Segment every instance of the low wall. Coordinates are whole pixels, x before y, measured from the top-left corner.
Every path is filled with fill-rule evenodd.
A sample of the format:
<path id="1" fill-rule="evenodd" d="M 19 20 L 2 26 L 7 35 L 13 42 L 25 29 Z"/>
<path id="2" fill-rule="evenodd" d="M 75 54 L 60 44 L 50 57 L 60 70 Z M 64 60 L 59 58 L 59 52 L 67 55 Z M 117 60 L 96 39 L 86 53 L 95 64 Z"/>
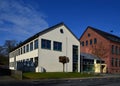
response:
<path id="1" fill-rule="evenodd" d="M 11 70 L 11 76 L 17 79 L 22 80 L 22 71 L 15 70 Z"/>

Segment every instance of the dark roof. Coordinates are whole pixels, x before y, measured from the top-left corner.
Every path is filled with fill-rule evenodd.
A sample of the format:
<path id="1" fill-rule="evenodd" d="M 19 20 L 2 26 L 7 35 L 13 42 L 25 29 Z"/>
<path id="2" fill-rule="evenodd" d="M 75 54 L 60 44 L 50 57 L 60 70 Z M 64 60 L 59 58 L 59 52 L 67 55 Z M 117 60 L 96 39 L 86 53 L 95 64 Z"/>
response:
<path id="1" fill-rule="evenodd" d="M 90 26 L 89 25 L 85 31 L 85 33 L 87 29 L 90 28 L 100 35 L 107 39 L 108 40 L 115 42 L 116 42 L 120 43 L 120 37 L 114 35 L 100 30 Z M 82 37 L 84 33 L 82 35 L 80 38 L 81 40 L 81 37 Z"/>
<path id="2" fill-rule="evenodd" d="M 92 29 L 99 34 L 105 38 L 111 41 L 115 42 L 119 42 L 120 44 L 120 37 L 114 35 L 103 31 L 97 29 L 89 26 L 87 27 Z"/>
<path id="3" fill-rule="evenodd" d="M 78 38 L 74 35 L 76 34 L 73 34 L 71 30 L 62 22 L 60 23 L 55 25 L 44 30 L 40 32 L 39 32 L 31 37 L 27 39 L 21 43 L 11 51 L 9 52 L 11 52 L 20 47 L 27 43 L 40 36 L 46 33 L 55 29 L 60 26 L 64 25 L 71 33 L 78 41 Z"/>
<path id="4" fill-rule="evenodd" d="M 83 56 L 84 56 L 85 59 L 92 59 L 95 60 L 93 59 L 99 60 L 101 59 L 96 56 L 88 53 L 82 53 L 81 51 L 80 55 Z"/>

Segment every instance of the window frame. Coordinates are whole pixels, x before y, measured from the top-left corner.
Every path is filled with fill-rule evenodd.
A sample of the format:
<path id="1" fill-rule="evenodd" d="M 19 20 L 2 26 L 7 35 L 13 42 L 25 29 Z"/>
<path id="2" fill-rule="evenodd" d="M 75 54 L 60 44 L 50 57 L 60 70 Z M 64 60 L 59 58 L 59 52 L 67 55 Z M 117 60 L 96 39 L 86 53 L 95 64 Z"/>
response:
<path id="1" fill-rule="evenodd" d="M 34 41 L 34 49 L 38 49 L 39 43 L 38 44 L 38 39 L 37 39 L 35 40 Z"/>
<path id="2" fill-rule="evenodd" d="M 41 47 L 42 49 L 46 49 L 51 50 L 51 40 L 45 39 L 41 39 Z"/>
<path id="3" fill-rule="evenodd" d="M 90 45 L 92 45 L 92 39 L 90 39 Z"/>
<path id="4" fill-rule="evenodd" d="M 54 41 L 53 42 L 53 50 L 56 51 L 62 51 L 62 42 Z"/>
<path id="5" fill-rule="evenodd" d="M 30 45 L 30 51 L 33 51 L 33 42 L 31 42 Z"/>

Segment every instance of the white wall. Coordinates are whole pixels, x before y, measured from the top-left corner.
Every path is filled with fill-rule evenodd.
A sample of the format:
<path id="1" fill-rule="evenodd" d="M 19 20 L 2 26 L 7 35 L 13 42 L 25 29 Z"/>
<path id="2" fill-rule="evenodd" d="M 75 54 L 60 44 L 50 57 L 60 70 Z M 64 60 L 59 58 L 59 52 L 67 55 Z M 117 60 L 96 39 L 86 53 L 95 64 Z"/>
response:
<path id="1" fill-rule="evenodd" d="M 46 72 L 61 72 L 63 71 L 63 67 L 62 63 L 59 62 L 59 56 L 65 56 L 69 57 L 70 62 L 68 63 L 67 64 L 67 69 L 65 64 L 65 71 L 70 72 L 72 72 L 72 47 L 73 45 L 77 45 L 79 50 L 80 48 L 80 44 L 78 40 L 67 30 L 65 26 L 61 26 L 59 27 L 58 28 L 51 31 L 39 37 L 39 70 L 41 73 L 41 68 L 45 68 L 46 70 Z M 46 39 L 51 40 L 51 50 L 43 49 L 41 49 L 41 39 Z M 53 41 L 63 42 L 62 43 L 62 52 L 58 51 L 54 51 L 53 48 Z M 63 33 L 64 31 L 63 35 L 61 32 L 60 34 L 60 29 L 63 29 Z M 78 56 L 80 56 L 80 53 L 79 54 Z M 80 50 L 78 51 L 80 52 Z"/>
<path id="2" fill-rule="evenodd" d="M 16 61 L 17 61 L 25 59 L 29 59 L 34 57 L 38 57 L 38 49 L 31 51 L 18 56 L 16 56 Z"/>

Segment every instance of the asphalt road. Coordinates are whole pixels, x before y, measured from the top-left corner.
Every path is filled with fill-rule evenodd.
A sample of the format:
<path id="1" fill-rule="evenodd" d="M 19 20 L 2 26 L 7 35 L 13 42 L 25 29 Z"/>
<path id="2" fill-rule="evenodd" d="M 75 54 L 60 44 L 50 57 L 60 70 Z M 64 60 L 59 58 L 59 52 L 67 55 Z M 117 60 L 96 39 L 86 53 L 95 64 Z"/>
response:
<path id="1" fill-rule="evenodd" d="M 109 77 L 107 78 L 95 78 L 81 79 L 68 79 L 54 80 L 0 80 L 0 86 L 120 86 L 120 79 L 118 76 L 117 78 L 115 77 L 113 78 Z"/>

